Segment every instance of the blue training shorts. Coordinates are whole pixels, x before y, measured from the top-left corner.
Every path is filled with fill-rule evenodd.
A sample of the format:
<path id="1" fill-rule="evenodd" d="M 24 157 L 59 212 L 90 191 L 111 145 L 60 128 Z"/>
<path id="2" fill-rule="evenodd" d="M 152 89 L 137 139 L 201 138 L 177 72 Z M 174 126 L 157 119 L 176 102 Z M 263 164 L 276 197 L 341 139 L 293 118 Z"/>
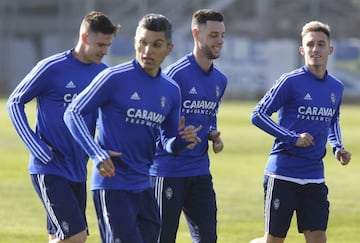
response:
<path id="1" fill-rule="evenodd" d="M 152 189 L 150 188 L 141 192 L 135 192 L 123 190 L 106 190 L 102 189 L 93 191 L 93 198 L 98 220 L 101 239 L 103 243 L 114 242 L 155 243 L 158 238 L 160 230 L 160 218 L 159 211 Z"/>
<path id="2" fill-rule="evenodd" d="M 87 196 L 86 191 L 86 182 L 72 182 L 61 176 L 44 174 L 32 174 L 31 178 L 33 186 L 42 202 L 47 212 L 47 225 L 48 233 L 55 235 L 58 239 L 63 240 L 72 236 L 84 230 L 87 230 L 87 222 L 85 213 Z"/>
<path id="3" fill-rule="evenodd" d="M 180 215 L 183 211 L 187 221 L 190 233 L 192 238 L 192 242 L 200 242 L 213 243 L 217 242 L 217 214 L 216 195 L 213 186 L 212 177 L 210 174 L 204 175 L 185 177 L 152 177 L 152 182 L 154 189 L 155 196 L 158 202 L 161 214 L 162 224 L 161 233 L 159 243 L 175 243 L 179 224 Z"/>
<path id="4" fill-rule="evenodd" d="M 264 210 L 265 218 L 265 232 L 270 233 L 273 237 L 285 238 L 291 223 L 292 216 L 295 210 L 296 211 L 298 231 L 302 233 L 306 230 L 314 231 L 319 230 L 326 231 L 329 215 L 329 202 L 327 198 L 328 193 L 328 189 L 325 183 L 311 183 L 303 185 L 288 181 L 282 180 L 269 176 L 265 176 L 264 180 L 265 204 Z"/>

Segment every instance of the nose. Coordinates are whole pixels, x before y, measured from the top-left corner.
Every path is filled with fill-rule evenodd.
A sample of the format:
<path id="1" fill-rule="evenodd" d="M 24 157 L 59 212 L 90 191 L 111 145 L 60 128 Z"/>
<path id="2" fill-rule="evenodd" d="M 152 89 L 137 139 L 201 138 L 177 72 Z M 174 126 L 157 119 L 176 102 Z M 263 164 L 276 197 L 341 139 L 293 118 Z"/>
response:
<path id="1" fill-rule="evenodd" d="M 223 36 L 219 36 L 217 39 L 217 41 L 219 44 L 223 44 L 224 42 L 224 37 Z"/>
<path id="2" fill-rule="evenodd" d="M 313 51 L 316 51 L 321 47 L 317 44 L 315 44 L 313 47 Z"/>
<path id="3" fill-rule="evenodd" d="M 107 55 L 108 53 L 109 46 L 104 46 L 101 51 L 103 55 Z"/>
<path id="4" fill-rule="evenodd" d="M 144 48 L 144 52 L 146 53 L 149 53 L 150 51 L 150 45 L 146 45 Z"/>

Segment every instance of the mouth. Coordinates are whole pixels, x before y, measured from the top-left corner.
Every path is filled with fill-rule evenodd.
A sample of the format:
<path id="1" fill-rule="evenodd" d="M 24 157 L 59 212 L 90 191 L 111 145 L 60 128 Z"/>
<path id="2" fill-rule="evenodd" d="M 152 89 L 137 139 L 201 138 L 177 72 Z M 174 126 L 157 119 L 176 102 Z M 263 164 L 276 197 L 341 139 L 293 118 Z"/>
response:
<path id="1" fill-rule="evenodd" d="M 149 64 L 153 63 L 154 61 L 154 59 L 147 57 L 143 57 L 142 59 L 144 63 Z"/>
<path id="2" fill-rule="evenodd" d="M 100 62 L 101 62 L 104 56 L 102 54 L 101 56 L 97 55 L 95 57 L 99 63 Z"/>
<path id="3" fill-rule="evenodd" d="M 313 53 L 312 58 L 317 58 L 315 59 L 321 58 L 321 55 L 315 54 L 314 55 Z"/>
<path id="4" fill-rule="evenodd" d="M 223 46 L 216 46 L 212 48 L 217 52 L 220 52 L 222 47 Z"/>

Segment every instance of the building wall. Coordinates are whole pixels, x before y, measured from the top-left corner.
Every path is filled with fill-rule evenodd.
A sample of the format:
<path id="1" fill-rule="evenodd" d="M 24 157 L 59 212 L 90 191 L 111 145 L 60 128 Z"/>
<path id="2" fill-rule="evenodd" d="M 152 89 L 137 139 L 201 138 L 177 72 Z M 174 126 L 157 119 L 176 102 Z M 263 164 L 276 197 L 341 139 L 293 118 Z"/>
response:
<path id="1" fill-rule="evenodd" d="M 144 14 L 150 12 L 158 12 L 167 16 L 173 21 L 175 48 L 172 55 L 166 59 L 165 64 L 190 51 L 192 47 L 192 41 L 190 31 L 190 22 L 192 13 L 199 8 L 211 8 L 220 10 L 224 13 L 226 26 L 226 39 L 222 56 L 217 62 L 229 76 L 231 91 L 240 92 L 233 94 L 229 92 L 228 97 L 239 97 L 256 96 L 264 90 L 275 77 L 286 70 L 302 64 L 296 51 L 299 40 L 300 27 L 306 22 L 313 19 L 318 19 L 331 25 L 333 39 L 349 41 L 353 38 L 360 38 L 360 33 L 357 29 L 360 24 L 360 1 L 312 0 L 299 0 L 295 1 L 283 0 L 185 0 L 181 1 L 169 0 L 73 0 L 50 1 L 46 0 L 5 0 L 0 2 L 0 45 L 4 47 L 0 59 L 0 80 L 1 90 L 0 94 L 7 95 L 26 73 L 35 65 L 37 61 L 47 56 L 73 47 L 77 38 L 79 25 L 83 16 L 91 10 L 97 10 L 105 12 L 113 21 L 122 25 L 121 29 L 113 44 L 114 57 L 108 57 L 107 61 L 116 60 L 115 63 L 130 58 L 133 51 L 132 44 L 134 32 L 138 19 Z M 352 75 L 341 73 L 347 79 L 355 80 Z M 286 52 L 287 57 L 283 58 L 277 54 Z M 346 66 L 352 66 L 347 62 L 341 62 Z M 126 46 L 122 50 L 119 46 Z"/>

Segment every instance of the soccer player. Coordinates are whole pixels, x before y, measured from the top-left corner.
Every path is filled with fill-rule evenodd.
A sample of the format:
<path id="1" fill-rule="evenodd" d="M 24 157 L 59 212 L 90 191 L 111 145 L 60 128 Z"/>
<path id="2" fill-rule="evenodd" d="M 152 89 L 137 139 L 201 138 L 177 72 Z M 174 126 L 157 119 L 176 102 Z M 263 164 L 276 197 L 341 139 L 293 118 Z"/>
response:
<path id="1" fill-rule="evenodd" d="M 93 11 L 87 14 L 82 21 L 77 44 L 74 48 L 49 57 L 40 61 L 15 89 L 8 99 L 7 107 L 12 122 L 16 130 L 30 152 L 29 170 L 34 188 L 38 194 L 46 210 L 47 216 L 47 228 L 49 236 L 49 242 L 85 242 L 87 235 L 87 223 L 85 214 L 86 200 L 86 193 L 87 165 L 88 157 L 71 135 L 63 120 L 63 114 L 69 104 L 91 81 L 99 72 L 107 67 L 101 60 L 106 55 L 119 26 L 113 24 L 107 16 L 100 12 Z M 37 111 L 36 128 L 32 130 L 26 116 L 24 105 L 35 98 L 37 102 Z M 85 125 L 93 136 L 95 130 L 97 111 L 88 114 L 84 119 Z"/>
<path id="2" fill-rule="evenodd" d="M 64 119 L 74 136 L 91 157 L 94 163 L 91 188 L 93 192 L 93 198 L 96 209 L 102 242 L 155 243 L 159 235 L 160 225 L 159 210 L 150 183 L 149 167 L 154 159 L 156 143 L 161 143 L 168 153 L 176 153 L 187 147 L 192 148 L 200 141 L 196 135 L 201 127 L 188 126 L 184 127 L 184 119 L 180 120 L 180 93 L 178 85 L 161 71 L 160 65 L 173 48 L 172 39 L 172 24 L 165 16 L 158 14 L 147 14 L 141 18 L 136 29 L 135 44 L 136 58 L 130 61 L 107 69 L 100 73 L 86 89 L 74 100 L 65 113 Z M 85 117 L 95 109 L 99 109 L 98 136 L 97 142 L 93 139 L 84 121 Z"/>
<path id="3" fill-rule="evenodd" d="M 339 160 L 341 165 L 346 165 L 350 162 L 351 154 L 345 150 L 342 142 L 339 121 L 339 114 L 343 93 L 344 85 L 327 71 L 328 56 L 332 54 L 333 50 L 330 41 L 330 29 L 328 25 L 317 21 L 311 21 L 303 26 L 301 34 L 302 44 L 299 48 L 300 54 L 304 57 L 305 65 L 288 73 L 283 74 L 259 102 L 252 113 L 251 120 L 253 124 L 269 134 L 276 137 L 266 165 L 264 181 L 265 203 L 265 235 L 264 242 L 271 243 L 281 243 L 285 240 L 291 221 L 293 212 L 296 211 L 298 231 L 304 234 L 306 242 L 317 243 L 326 243 L 326 232 L 329 214 L 328 188 L 325 183 L 323 159 L 326 153 L 326 144 L 328 140 L 335 156 Z M 270 116 L 278 111 L 278 122 L 274 121 Z"/>
<path id="4" fill-rule="evenodd" d="M 184 150 L 175 156 L 166 152 L 165 148 L 158 146 L 156 157 L 150 171 L 157 200 L 160 208 L 162 223 L 161 233 L 159 242 L 166 243 L 175 242 L 181 211 L 185 214 L 193 241 L 211 243 L 217 241 L 217 208 L 211 173 L 209 168 L 210 164 L 208 152 L 208 140 L 212 141 L 212 148 L 215 153 L 221 152 L 223 148 L 223 143 L 220 137 L 220 133 L 217 129 L 217 112 L 227 84 L 227 77 L 214 65 L 213 60 L 219 57 L 224 41 L 225 27 L 222 14 L 216 11 L 205 9 L 200 9 L 193 14 L 191 27 L 194 44 L 193 51 L 166 68 L 165 72 L 178 83 L 181 89 L 182 101 L 181 112 L 188 122 L 196 126 L 201 124 L 203 128 L 198 134 L 203 142 L 191 150 Z"/>

